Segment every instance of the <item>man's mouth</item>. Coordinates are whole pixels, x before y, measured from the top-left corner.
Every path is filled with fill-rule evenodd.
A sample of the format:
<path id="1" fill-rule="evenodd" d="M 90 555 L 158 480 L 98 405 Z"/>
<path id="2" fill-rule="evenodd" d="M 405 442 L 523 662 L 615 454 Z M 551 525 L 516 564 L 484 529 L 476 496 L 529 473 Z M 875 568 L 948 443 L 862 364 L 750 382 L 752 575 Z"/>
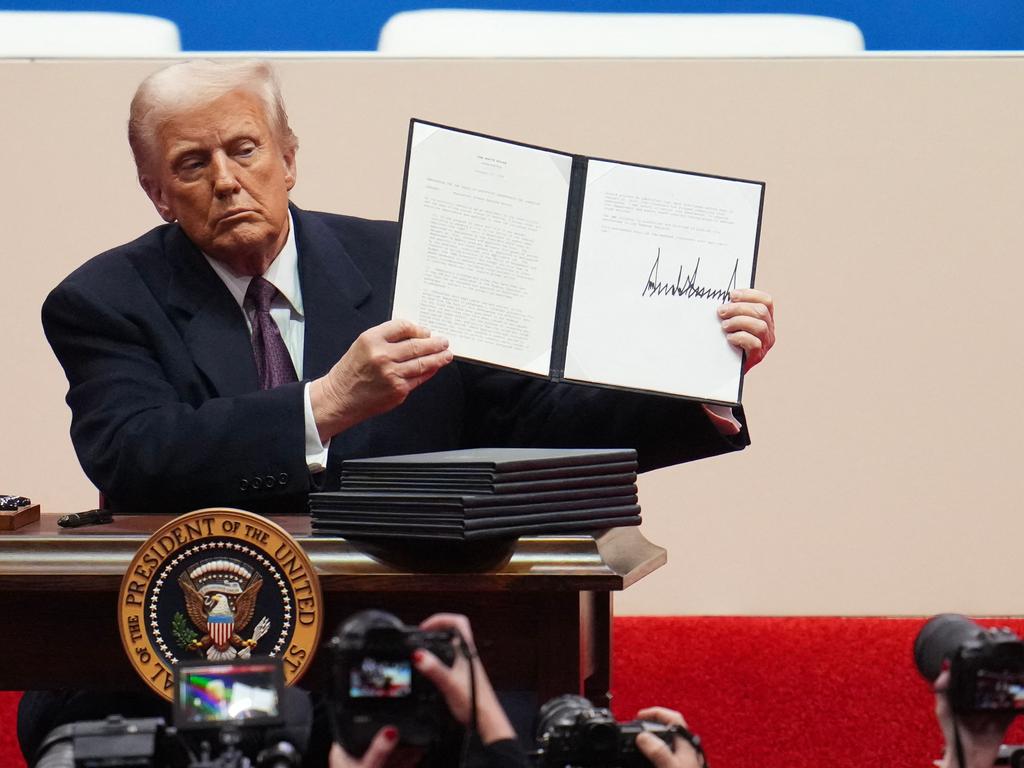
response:
<path id="1" fill-rule="evenodd" d="M 234 209 L 222 215 L 218 220 L 218 224 L 223 223 L 230 223 L 232 220 L 256 213 L 250 209 Z"/>

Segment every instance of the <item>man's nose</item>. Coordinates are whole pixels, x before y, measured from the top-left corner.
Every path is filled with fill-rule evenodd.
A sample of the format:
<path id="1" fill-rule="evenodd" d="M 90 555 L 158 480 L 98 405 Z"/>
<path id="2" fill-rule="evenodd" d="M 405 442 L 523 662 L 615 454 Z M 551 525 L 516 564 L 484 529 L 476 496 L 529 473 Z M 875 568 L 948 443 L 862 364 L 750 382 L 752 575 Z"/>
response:
<path id="1" fill-rule="evenodd" d="M 219 196 L 231 195 L 239 191 L 240 185 L 231 162 L 227 155 L 222 152 L 218 152 L 213 155 L 211 163 L 215 193 Z"/>

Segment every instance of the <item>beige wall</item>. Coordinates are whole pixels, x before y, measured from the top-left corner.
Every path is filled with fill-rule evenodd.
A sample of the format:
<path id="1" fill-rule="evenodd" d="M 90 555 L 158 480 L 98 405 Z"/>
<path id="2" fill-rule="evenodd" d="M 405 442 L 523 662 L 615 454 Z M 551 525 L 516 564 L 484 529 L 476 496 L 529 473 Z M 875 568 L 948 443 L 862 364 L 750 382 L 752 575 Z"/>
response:
<path id="1" fill-rule="evenodd" d="M 1024 502 L 1020 499 L 1022 353 L 1016 348 L 1024 260 L 1020 232 L 1024 57 L 940 59 L 587 61 L 283 60 L 279 66 L 301 148 L 295 200 L 302 206 L 384 218 L 397 215 L 408 117 L 415 116 L 570 151 L 768 181 L 757 283 L 777 296 L 779 344 L 768 360 L 749 377 L 744 394 L 754 445 L 744 453 L 660 471 L 641 480 L 645 533 L 670 549 L 670 564 L 617 599 L 619 613 L 774 614 L 925 614 L 943 610 L 1024 613 L 1024 582 L 1014 564 L 1024 544 Z M 126 107 L 136 82 L 156 65 L 152 62 L 0 62 L 0 240 L 2 425 L 0 491 L 31 495 L 52 512 L 91 507 L 96 496 L 79 469 L 67 437 L 65 382 L 42 337 L 37 313 L 45 292 L 82 261 L 159 223 L 135 181 L 124 134 Z"/>

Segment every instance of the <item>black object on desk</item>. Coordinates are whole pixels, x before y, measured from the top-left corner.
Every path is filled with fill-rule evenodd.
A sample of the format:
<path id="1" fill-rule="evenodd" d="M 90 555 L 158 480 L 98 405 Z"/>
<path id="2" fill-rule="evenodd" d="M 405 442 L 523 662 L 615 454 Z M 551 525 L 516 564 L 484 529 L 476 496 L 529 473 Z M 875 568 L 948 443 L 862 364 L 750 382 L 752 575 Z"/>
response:
<path id="1" fill-rule="evenodd" d="M 58 520 L 58 526 L 66 528 L 71 528 L 110 523 L 114 520 L 111 510 L 94 509 L 82 512 L 69 514 L 61 516 Z"/>

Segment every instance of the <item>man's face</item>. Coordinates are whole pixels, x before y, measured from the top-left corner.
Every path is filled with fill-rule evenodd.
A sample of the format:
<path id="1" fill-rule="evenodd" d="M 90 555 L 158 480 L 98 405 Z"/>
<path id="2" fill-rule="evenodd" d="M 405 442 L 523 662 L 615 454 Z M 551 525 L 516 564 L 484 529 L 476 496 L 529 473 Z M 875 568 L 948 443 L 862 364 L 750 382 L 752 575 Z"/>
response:
<path id="1" fill-rule="evenodd" d="M 262 274 L 286 242 L 288 234 L 288 192 L 295 184 L 295 152 L 284 150 L 267 122 L 260 99 L 246 91 L 233 91 L 207 104 L 183 110 L 160 126 L 153 156 L 141 177 L 142 185 L 165 221 L 177 221 L 188 236 L 202 251 L 242 274 Z"/>

